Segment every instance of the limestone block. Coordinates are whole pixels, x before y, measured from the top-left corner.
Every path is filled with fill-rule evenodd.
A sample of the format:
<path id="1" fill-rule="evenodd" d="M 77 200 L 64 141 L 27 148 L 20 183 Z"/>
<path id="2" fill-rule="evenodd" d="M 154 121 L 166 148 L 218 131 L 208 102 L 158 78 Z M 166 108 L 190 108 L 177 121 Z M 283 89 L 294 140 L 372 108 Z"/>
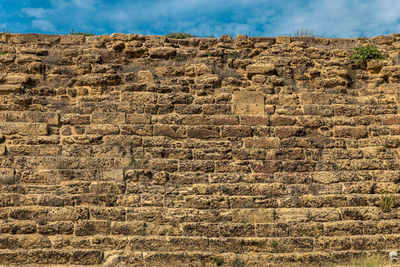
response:
<path id="1" fill-rule="evenodd" d="M 277 44 L 288 44 L 292 41 L 291 40 L 290 36 L 276 36 L 275 39 Z"/>
<path id="2" fill-rule="evenodd" d="M 238 91 L 233 93 L 233 111 L 235 115 L 250 115 L 263 116 L 264 114 L 264 95 L 262 92 L 254 91 Z"/>
<path id="3" fill-rule="evenodd" d="M 247 66 L 246 69 L 247 74 L 249 78 L 249 79 L 254 75 L 260 75 L 258 74 L 264 75 L 271 74 L 275 73 L 275 65 L 271 63 L 255 63 L 257 64 L 252 64 Z"/>

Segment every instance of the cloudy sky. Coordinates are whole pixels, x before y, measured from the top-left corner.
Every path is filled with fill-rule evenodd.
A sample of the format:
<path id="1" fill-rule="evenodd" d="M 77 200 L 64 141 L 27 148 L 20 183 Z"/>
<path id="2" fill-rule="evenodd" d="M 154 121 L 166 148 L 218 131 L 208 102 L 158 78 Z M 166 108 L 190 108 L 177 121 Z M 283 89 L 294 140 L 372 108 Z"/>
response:
<path id="1" fill-rule="evenodd" d="M 115 32 L 161 35 L 172 32 L 186 32 L 198 36 L 205 36 L 227 34 L 234 36 L 238 34 L 246 34 L 250 36 L 266 36 L 293 35 L 295 31 L 303 28 L 321 37 L 358 37 L 382 35 L 400 32 L 400 1 L 396 0 L 316 0 L 312 1 L 300 0 L 147 0 L 0 0 L 0 31 L 58 34 L 68 33 L 72 30 L 97 34 L 109 34 Z"/>

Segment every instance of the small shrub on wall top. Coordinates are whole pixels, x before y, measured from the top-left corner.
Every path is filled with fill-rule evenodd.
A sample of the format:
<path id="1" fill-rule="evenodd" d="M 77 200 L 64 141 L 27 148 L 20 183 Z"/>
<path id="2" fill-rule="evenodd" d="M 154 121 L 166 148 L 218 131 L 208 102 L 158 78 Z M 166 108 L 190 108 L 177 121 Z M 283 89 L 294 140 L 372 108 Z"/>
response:
<path id="1" fill-rule="evenodd" d="M 93 36 L 96 34 L 89 32 L 74 32 L 73 28 L 72 31 L 68 34 L 73 35 L 82 35 L 87 37 L 89 36 Z"/>
<path id="2" fill-rule="evenodd" d="M 196 37 L 191 34 L 187 33 L 170 33 L 164 36 L 168 37 L 166 38 L 180 39 L 184 39 L 194 37 Z"/>
<path id="3" fill-rule="evenodd" d="M 312 30 L 308 30 L 308 29 L 301 27 L 303 28 L 298 29 L 293 32 L 293 37 L 316 37 L 316 36 L 313 32 Z"/>
<path id="4" fill-rule="evenodd" d="M 385 57 L 377 48 L 377 47 L 371 44 L 368 44 L 364 46 L 359 46 L 355 48 L 353 48 L 354 51 L 350 57 L 352 59 L 358 62 L 366 62 L 367 60 L 374 59 L 378 61 L 379 60 L 385 59 Z"/>

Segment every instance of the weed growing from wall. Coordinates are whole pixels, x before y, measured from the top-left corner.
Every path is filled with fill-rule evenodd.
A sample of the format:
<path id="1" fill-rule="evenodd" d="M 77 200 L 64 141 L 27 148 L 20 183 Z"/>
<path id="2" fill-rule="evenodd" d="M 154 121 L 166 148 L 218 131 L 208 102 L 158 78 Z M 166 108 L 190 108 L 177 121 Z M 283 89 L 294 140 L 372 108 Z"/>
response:
<path id="1" fill-rule="evenodd" d="M 389 195 L 387 191 L 385 191 L 382 195 L 380 201 L 380 206 L 383 212 L 389 212 L 393 208 L 395 199 L 394 196 L 395 195 Z"/>
<path id="2" fill-rule="evenodd" d="M 235 267 L 244 267 L 245 265 L 245 261 L 241 259 L 237 256 L 236 257 L 236 258 L 230 262 L 230 266 Z"/>
<path id="3" fill-rule="evenodd" d="M 170 33 L 164 36 L 168 37 L 166 38 L 179 39 L 185 39 L 193 37 L 196 37 L 191 34 L 187 33 L 176 32 L 178 33 Z"/>
<path id="4" fill-rule="evenodd" d="M 210 261 L 217 266 L 222 266 L 224 264 L 224 260 L 222 258 L 216 257 L 212 257 Z"/>
<path id="5" fill-rule="evenodd" d="M 316 36 L 313 32 L 312 30 L 309 30 L 305 28 L 301 27 L 301 28 L 294 31 L 293 33 L 293 37 L 316 37 Z"/>
<path id="6" fill-rule="evenodd" d="M 278 250 L 278 242 L 276 240 L 272 240 L 270 244 L 274 251 L 275 252 L 279 251 Z"/>
<path id="7" fill-rule="evenodd" d="M 360 46 L 353 48 L 353 52 L 350 57 L 352 59 L 358 62 L 366 62 L 367 60 L 374 59 L 378 61 L 379 60 L 385 59 L 385 57 L 377 48 L 377 47 L 371 44 L 368 44 L 364 46 Z"/>
<path id="8" fill-rule="evenodd" d="M 73 28 L 69 34 L 72 35 L 79 35 L 88 36 L 92 36 L 96 35 L 94 33 L 86 32 L 74 32 Z"/>

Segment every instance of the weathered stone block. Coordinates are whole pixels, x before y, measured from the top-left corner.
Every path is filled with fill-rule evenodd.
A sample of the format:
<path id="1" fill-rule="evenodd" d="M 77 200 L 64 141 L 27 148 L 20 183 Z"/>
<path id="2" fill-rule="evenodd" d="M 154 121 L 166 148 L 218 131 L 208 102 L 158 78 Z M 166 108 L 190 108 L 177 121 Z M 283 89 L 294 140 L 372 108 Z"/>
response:
<path id="1" fill-rule="evenodd" d="M 275 211 L 272 209 L 236 209 L 232 211 L 232 222 L 239 223 L 265 223 L 274 222 L 275 220 Z"/>
<path id="2" fill-rule="evenodd" d="M 289 44 L 291 41 L 291 37 L 289 36 L 276 36 L 275 39 L 276 43 L 279 44 Z"/>
<path id="3" fill-rule="evenodd" d="M 186 132 L 185 128 L 177 126 L 163 125 L 155 125 L 153 130 L 154 132 L 154 136 L 167 136 L 173 138 L 185 138 L 186 136 Z"/>
<path id="4" fill-rule="evenodd" d="M 337 137 L 344 137 L 359 138 L 363 138 L 367 137 L 368 133 L 367 132 L 367 128 L 364 126 L 359 126 L 355 127 L 349 126 L 336 126 L 334 129 L 334 135 Z"/>
<path id="5" fill-rule="evenodd" d="M 126 123 L 129 124 L 150 124 L 151 122 L 151 116 L 146 114 L 126 114 Z"/>
<path id="6" fill-rule="evenodd" d="M 269 117 L 257 116 L 241 116 L 240 119 L 240 124 L 243 125 L 264 126 L 268 126 L 269 124 Z"/>
<path id="7" fill-rule="evenodd" d="M 157 47 L 155 48 L 151 48 L 149 49 L 149 53 L 150 57 L 157 58 L 161 58 L 168 59 L 166 58 L 174 57 L 176 54 L 176 49 L 171 47 Z"/>
<path id="8" fill-rule="evenodd" d="M 111 234 L 116 235 L 136 235 L 134 236 L 140 235 L 144 235 L 145 233 L 146 224 L 143 222 L 141 222 L 137 221 L 139 222 L 113 222 L 112 226 L 111 227 Z"/>
<path id="9" fill-rule="evenodd" d="M 125 114 L 123 113 L 117 113 L 95 112 L 93 113 L 92 114 L 92 123 L 99 124 L 124 124 L 125 122 Z"/>
<path id="10" fill-rule="evenodd" d="M 7 123 L 2 123 L 0 126 L 0 134 L 9 135 L 15 134 L 24 135 L 47 135 L 48 133 L 48 128 L 47 124 L 43 123 L 19 123 L 5 122 Z"/>
<path id="11" fill-rule="evenodd" d="M 121 135 L 132 135 L 147 136 L 151 136 L 152 134 L 152 126 L 148 125 L 121 125 L 120 127 L 121 131 Z"/>
<path id="12" fill-rule="evenodd" d="M 114 135 L 119 134 L 120 130 L 118 126 L 111 124 L 94 124 L 87 127 L 87 134 L 91 134 L 108 135 Z"/>
<path id="13" fill-rule="evenodd" d="M 252 64 L 247 66 L 246 69 L 247 74 L 250 79 L 253 75 L 262 74 L 264 75 L 271 74 L 275 73 L 275 68 L 274 64 L 270 63 L 265 63 L 263 64 L 259 63 L 255 63 L 257 64 Z"/>
<path id="14" fill-rule="evenodd" d="M 72 222 L 54 222 L 44 225 L 39 225 L 38 228 L 38 233 L 44 235 L 70 235 L 72 234 L 74 230 L 74 226 Z"/>
<path id="15" fill-rule="evenodd" d="M 188 138 L 208 139 L 214 138 L 218 138 L 220 137 L 220 133 L 219 128 L 215 127 L 207 126 L 199 127 L 189 127 L 187 130 L 187 134 Z"/>
<path id="16" fill-rule="evenodd" d="M 244 144 L 246 148 L 279 148 L 281 144 L 280 139 L 275 137 L 267 137 L 261 138 L 255 137 L 253 138 L 245 138 L 244 140 Z"/>
<path id="17" fill-rule="evenodd" d="M 222 137 L 247 137 L 252 136 L 252 131 L 250 127 L 248 126 L 224 126 L 226 127 L 222 127 Z"/>
<path id="18" fill-rule="evenodd" d="M 76 224 L 75 235 L 80 236 L 92 235 L 101 234 L 106 235 L 110 233 L 111 225 L 112 224 L 108 221 L 81 221 Z"/>
<path id="19" fill-rule="evenodd" d="M 262 92 L 254 91 L 238 91 L 233 93 L 233 110 L 234 114 L 239 115 L 248 115 L 263 116 L 264 114 L 264 95 Z"/>
<path id="20" fill-rule="evenodd" d="M 155 94 L 151 92 L 126 92 L 128 93 L 123 93 L 121 97 L 122 100 L 125 101 L 132 103 L 142 104 L 143 105 L 148 104 L 152 104 L 156 103 L 156 94 Z"/>
<path id="21" fill-rule="evenodd" d="M 81 35 L 63 35 L 61 36 L 60 37 L 60 41 L 59 41 L 61 45 L 75 45 L 83 43 L 85 37 Z"/>

